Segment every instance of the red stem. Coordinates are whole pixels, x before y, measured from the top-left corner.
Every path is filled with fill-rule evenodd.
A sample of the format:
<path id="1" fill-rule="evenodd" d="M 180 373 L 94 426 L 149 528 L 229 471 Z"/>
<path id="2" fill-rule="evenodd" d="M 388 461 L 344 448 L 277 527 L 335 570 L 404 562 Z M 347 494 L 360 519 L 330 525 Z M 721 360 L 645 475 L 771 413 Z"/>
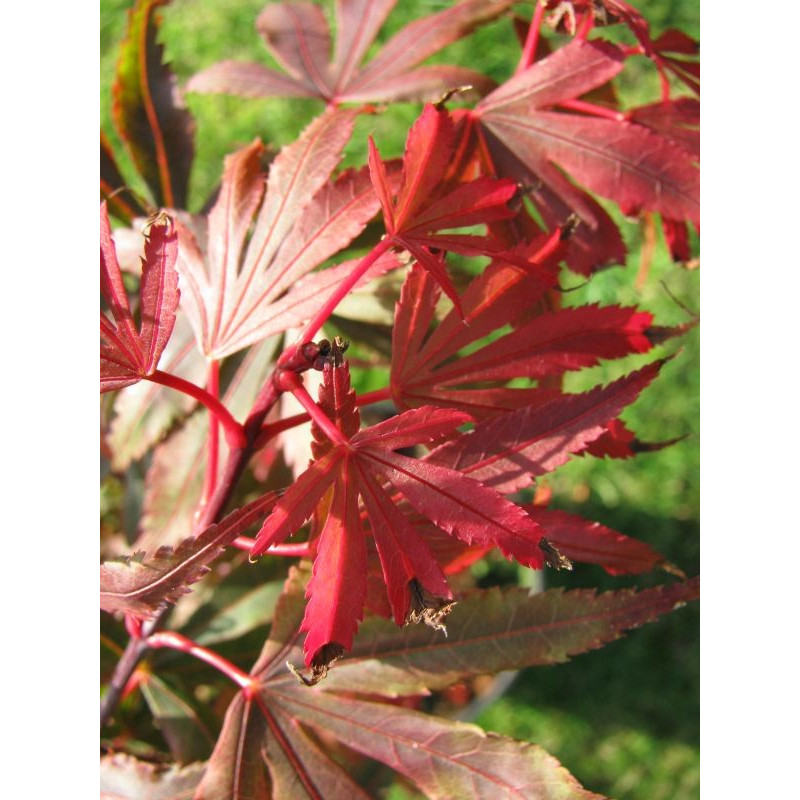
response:
<path id="1" fill-rule="evenodd" d="M 214 652 L 196 643 L 179 633 L 172 631 L 156 632 L 146 639 L 147 646 L 154 649 L 163 648 L 171 648 L 191 655 L 209 664 L 224 674 L 243 689 L 248 689 L 252 686 L 253 678 L 228 660 Z"/>
<path id="2" fill-rule="evenodd" d="M 526 40 L 520 60 L 515 71 L 515 75 L 530 67 L 535 60 L 535 56 L 538 43 L 541 25 L 545 11 L 543 2 L 537 2 L 533 17 L 527 35 Z"/>
<path id="3" fill-rule="evenodd" d="M 286 371 L 281 373 L 278 379 L 279 386 L 286 391 L 290 391 L 306 410 L 313 421 L 335 445 L 347 445 L 348 441 L 340 431 L 314 401 L 304 386 L 301 379 L 297 373 Z"/>
<path id="4" fill-rule="evenodd" d="M 219 453 L 219 429 L 218 418 L 210 413 L 206 470 L 199 508 L 203 508 L 207 504 L 215 489 L 218 469 Z M 207 382 L 207 390 L 215 399 L 219 399 L 219 362 L 213 359 L 209 364 Z"/>
<path id="5" fill-rule="evenodd" d="M 245 446 L 246 442 L 245 433 L 242 426 L 236 421 L 225 406 L 216 398 L 204 389 L 175 375 L 157 370 L 146 378 L 151 381 L 171 388 L 184 393 L 196 399 L 209 409 L 211 413 L 215 415 L 224 428 L 227 442 L 231 449 L 239 449 Z"/>
<path id="6" fill-rule="evenodd" d="M 568 109 L 615 121 L 625 121 L 629 118 L 628 114 L 585 101 L 575 99 L 571 100 L 566 100 L 558 103 L 559 107 Z"/>
<path id="7" fill-rule="evenodd" d="M 393 246 L 393 241 L 387 237 L 379 242 L 357 265 L 346 279 L 337 287 L 336 291 L 309 322 L 299 337 L 296 344 L 287 348 L 281 356 L 278 362 L 279 366 L 282 366 L 296 355 L 298 346 L 311 341 L 333 312 L 338 304 L 351 290 L 372 265 Z"/>
<path id="8" fill-rule="evenodd" d="M 254 446 L 257 451 L 274 437 L 285 431 L 310 421 L 311 417 L 306 413 L 301 413 L 263 426 Z M 389 387 L 357 395 L 355 405 L 359 407 L 391 399 L 391 391 Z"/>

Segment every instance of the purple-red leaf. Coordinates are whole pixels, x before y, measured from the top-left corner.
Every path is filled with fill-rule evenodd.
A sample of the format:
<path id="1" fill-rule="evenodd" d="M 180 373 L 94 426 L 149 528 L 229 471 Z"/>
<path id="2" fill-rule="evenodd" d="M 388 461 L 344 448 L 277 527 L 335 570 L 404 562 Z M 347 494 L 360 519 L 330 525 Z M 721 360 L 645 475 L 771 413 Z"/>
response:
<path id="1" fill-rule="evenodd" d="M 385 477 L 408 501 L 421 514 L 432 520 L 439 528 L 469 544 L 483 546 L 498 546 L 507 557 L 512 557 L 528 567 L 541 568 L 545 563 L 539 544 L 542 535 L 538 526 L 525 517 L 524 512 L 493 489 L 439 464 L 420 461 L 395 453 L 363 448 L 362 455 L 372 469 Z"/>
<path id="2" fill-rule="evenodd" d="M 176 602 L 179 597 L 189 591 L 188 587 L 209 571 L 209 564 L 215 560 L 233 540 L 267 513 L 275 503 L 276 494 L 268 493 L 257 500 L 230 514 L 221 522 L 208 528 L 197 536 L 184 540 L 174 549 L 168 546 L 160 548 L 148 559 L 142 551 L 122 560 L 105 562 L 100 568 L 101 608 L 111 613 L 122 612 L 142 617 L 150 617 L 167 602 Z"/>
<path id="3" fill-rule="evenodd" d="M 577 39 L 516 76 L 484 99 L 475 109 L 485 130 L 490 151 L 502 161 L 502 151 L 508 150 L 576 212 L 584 216 L 553 164 L 567 171 L 578 183 L 618 203 L 624 212 L 655 211 L 699 224 L 699 171 L 693 157 L 671 140 L 635 123 L 551 110 L 557 104 L 572 100 L 605 83 L 621 69 L 622 55 L 617 48 L 605 42 L 586 42 Z"/>
<path id="4" fill-rule="evenodd" d="M 177 238 L 171 218 L 164 215 L 152 222 L 146 235 L 140 287 L 140 330 L 136 330 L 110 231 L 106 204 L 102 203 L 100 211 L 100 245 L 101 293 L 114 321 L 101 312 L 100 322 L 101 344 L 101 392 L 109 391 L 133 384 L 150 375 L 156 370 L 160 356 L 172 332 L 180 293 L 177 287 L 178 276 L 174 266 L 177 254 Z"/>
<path id="5" fill-rule="evenodd" d="M 121 46 L 115 81 L 112 87 L 113 98 L 112 113 L 115 125 L 137 168 L 152 192 L 158 207 L 185 208 L 189 173 L 193 156 L 194 121 L 183 105 L 174 75 L 163 62 L 163 48 L 156 40 L 159 22 L 155 10 L 169 0 L 138 0 L 129 12 L 127 37 Z"/>
<path id="6" fill-rule="evenodd" d="M 331 38 L 328 24 L 319 6 L 306 2 L 269 4 L 257 19 L 256 27 L 270 52 L 289 76 L 253 63 L 228 61 L 217 64 L 195 75 L 188 84 L 188 91 L 229 93 L 253 97 L 282 96 L 316 97 L 333 106 L 348 102 L 434 101 L 447 90 L 467 85 L 482 93 L 494 86 L 491 80 L 469 69 L 447 65 L 414 67 L 447 45 L 467 35 L 478 26 L 498 17 L 512 4 L 512 0 L 463 0 L 440 12 L 412 22 L 387 41 L 377 55 L 362 68 L 361 63 L 397 0 L 337 0 L 335 53 L 331 59 Z"/>
<path id="7" fill-rule="evenodd" d="M 541 526 L 548 541 L 557 547 L 559 551 L 573 561 L 597 564 L 613 575 L 645 573 L 657 567 L 684 578 L 682 572 L 644 542 L 628 537 L 597 522 L 587 520 L 560 510 L 550 510 L 526 506 L 529 515 Z"/>
<path id="8" fill-rule="evenodd" d="M 475 381 L 508 380 L 517 377 L 539 378 L 596 365 L 600 359 L 614 359 L 636 353 L 647 353 L 653 346 L 645 334 L 652 322 L 652 315 L 632 308 L 589 305 L 543 313 L 513 331 L 471 354 L 432 372 L 432 380 L 441 385 L 466 383 Z"/>

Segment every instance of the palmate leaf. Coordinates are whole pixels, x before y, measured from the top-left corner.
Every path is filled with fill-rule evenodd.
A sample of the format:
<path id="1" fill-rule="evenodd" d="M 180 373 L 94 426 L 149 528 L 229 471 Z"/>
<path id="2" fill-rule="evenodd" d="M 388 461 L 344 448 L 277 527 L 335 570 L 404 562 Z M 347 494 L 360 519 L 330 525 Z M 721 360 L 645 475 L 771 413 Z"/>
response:
<path id="1" fill-rule="evenodd" d="M 172 425 L 189 413 L 198 404 L 194 398 L 150 381 L 142 381 L 121 389 L 114 399 L 114 416 L 111 422 L 107 439 L 112 455 L 111 463 L 115 470 L 123 471 L 135 460 L 140 458 L 163 438 Z M 184 313 L 178 306 L 172 334 L 162 354 L 160 362 L 163 371 L 197 384 L 203 384 L 207 371 L 207 364 L 196 348 L 194 333 Z"/>
<path id="2" fill-rule="evenodd" d="M 307 725 L 328 742 L 333 738 L 346 747 L 383 762 L 415 783 L 426 797 L 571 798 L 582 800 L 599 797 L 582 789 L 563 767 L 539 747 L 486 733 L 474 726 L 455 723 L 390 705 L 355 699 L 351 693 L 361 691 L 358 675 L 363 674 L 366 688 L 373 683 L 363 658 L 354 663 L 347 695 L 305 688 L 286 672 L 283 661 L 296 655 L 306 573 L 292 568 L 267 642 L 251 674 L 259 682 L 255 696 L 236 698 L 228 709 L 223 730 L 196 796 L 208 800 L 257 797 L 335 798 L 367 797 L 344 771 L 303 730 Z M 408 633 L 393 628 L 388 641 Z"/>
<path id="3" fill-rule="evenodd" d="M 598 224 L 591 209 L 586 207 L 577 191 L 556 167 L 563 169 L 579 184 L 618 203 L 624 212 L 652 211 L 699 224 L 699 170 L 693 157 L 667 137 L 635 123 L 569 113 L 552 109 L 561 103 L 575 99 L 606 83 L 622 69 L 623 56 L 620 50 L 607 42 L 597 41 L 585 42 L 576 39 L 512 78 L 479 103 L 471 117 L 480 125 L 493 159 L 500 165 L 519 162 L 554 193 L 593 228 Z"/>
<path id="4" fill-rule="evenodd" d="M 528 273 L 499 259 L 470 284 L 461 299 L 461 314 L 454 309 L 427 335 L 438 297 L 433 279 L 416 266 L 408 274 L 396 309 L 391 370 L 391 388 L 394 401 L 401 408 L 432 404 L 463 409 L 478 419 L 489 418 L 509 409 L 548 402 L 575 403 L 568 396 L 537 389 L 506 388 L 507 381 L 516 378 L 540 379 L 595 365 L 601 360 L 648 352 L 655 345 L 684 329 L 653 328 L 651 314 L 631 308 L 592 305 L 540 313 L 523 322 L 544 298 L 546 290 L 556 279 L 548 267 L 563 249 L 545 246 L 530 245 L 527 250 L 549 252 L 536 272 Z M 477 349 L 473 347 L 489 333 L 510 323 L 518 325 L 509 333 Z M 472 347 L 468 356 L 458 356 L 464 347 Z M 557 232 L 546 241 L 558 241 Z M 534 251 L 531 264 L 538 259 Z"/>
<path id="5" fill-rule="evenodd" d="M 334 735 L 344 744 L 362 754 L 383 762 L 412 781 L 431 800 L 445 800 L 456 797 L 490 797 L 505 800 L 531 798 L 538 800 L 601 800 L 601 796 L 584 790 L 559 762 L 539 747 L 485 732 L 477 726 L 451 721 L 395 706 L 320 693 L 313 697 L 298 688 L 287 686 L 285 690 L 272 690 L 269 698 L 285 711 L 311 727 Z"/>
<path id="6" fill-rule="evenodd" d="M 471 418 L 455 410 L 428 408 L 415 409 L 361 431 L 350 385 L 347 364 L 326 363 L 319 404 L 347 440 L 334 445 L 315 425 L 315 461 L 283 495 L 257 535 L 252 552 L 255 556 L 286 540 L 301 527 L 332 488 L 332 498 L 319 539 L 303 629 L 308 632 L 305 645 L 305 662 L 312 670 L 312 683 L 324 678 L 328 665 L 350 646 L 367 597 L 367 555 L 364 528 L 357 504 L 361 496 L 375 541 L 395 619 L 400 624 L 415 614 L 440 627 L 438 613 L 452 597 L 443 574 L 430 549 L 394 506 L 395 500 L 383 484 L 387 481 L 419 513 L 447 533 L 474 546 L 498 546 L 505 555 L 535 569 L 545 565 L 538 526 L 520 508 L 495 491 L 444 465 L 419 461 L 394 451 L 417 443 L 434 443 Z"/>
<path id="7" fill-rule="evenodd" d="M 260 519 L 271 509 L 277 498 L 276 493 L 269 493 L 230 514 L 222 522 L 211 526 L 197 536 L 184 540 L 175 548 L 167 546 L 160 548 L 148 559 L 142 551 L 122 560 L 105 562 L 100 568 L 101 608 L 111 613 L 122 612 L 144 618 L 152 617 L 166 602 L 176 602 L 179 597 L 189 591 L 188 587 L 208 572 L 209 566 L 235 538 Z"/>
<path id="8" fill-rule="evenodd" d="M 337 0 L 335 54 L 331 58 L 331 37 L 328 23 L 319 7 L 309 2 L 268 4 L 257 20 L 256 27 L 270 52 L 285 71 L 286 75 L 256 63 L 227 61 L 216 64 L 193 77 L 186 88 L 190 91 L 231 93 L 251 97 L 288 96 L 318 98 L 333 106 L 348 102 L 371 102 L 435 100 L 449 89 L 467 85 L 482 93 L 494 84 L 485 76 L 463 67 L 440 65 L 415 68 L 421 62 L 447 45 L 465 36 L 478 26 L 498 17 L 512 5 L 511 0 L 463 0 L 440 12 L 412 22 L 392 37 L 365 66 L 359 66 L 397 0 Z"/>
<path id="9" fill-rule="evenodd" d="M 152 192 L 157 207 L 185 208 L 189 173 L 194 153 L 194 121 L 182 103 L 174 75 L 163 62 L 163 48 L 157 41 L 159 21 L 156 9 L 167 4 L 168 0 L 138 0 L 129 11 L 127 37 L 122 43 L 113 90 L 112 115 L 116 128 L 139 172 Z"/>
<path id="10" fill-rule="evenodd" d="M 118 389 L 136 383 L 154 372 L 173 329 L 176 309 L 179 301 L 178 276 L 174 266 L 177 254 L 177 238 L 172 219 L 166 215 L 156 218 L 150 226 L 146 235 L 139 294 L 141 321 L 138 331 L 134 322 L 111 235 L 106 203 L 102 203 L 100 209 L 100 280 L 101 294 L 111 314 L 111 318 L 102 312 L 100 316 L 101 354 L 101 393 Z"/>
<path id="11" fill-rule="evenodd" d="M 177 267 L 184 283 L 183 304 L 195 330 L 199 347 L 208 358 L 219 359 L 310 318 L 349 270 L 349 264 L 309 275 L 311 271 L 352 242 L 379 208 L 365 171 L 343 173 L 333 184 L 328 181 L 350 136 L 356 111 L 327 111 L 311 123 L 296 142 L 283 149 L 271 164 L 267 181 L 259 163 L 263 148 L 258 140 L 226 159 L 220 195 L 207 220 L 194 221 L 203 234 L 198 236 L 179 223 L 180 244 Z M 389 254 L 368 273 L 366 280 L 397 264 Z M 245 248 L 245 240 L 252 225 L 252 235 Z M 207 246 L 201 250 L 201 240 L 207 239 Z"/>
<path id="12" fill-rule="evenodd" d="M 482 177 L 470 182 L 456 184 L 445 180 L 454 155 L 455 125 L 448 112 L 427 104 L 409 132 L 404 152 L 402 181 L 396 192 L 392 190 L 387 172 L 373 139 L 369 138 L 369 166 L 372 183 L 380 200 L 387 237 L 394 245 L 410 253 L 424 269 L 429 272 L 460 311 L 460 299 L 446 271 L 442 251 L 451 251 L 470 256 L 500 253 L 506 249 L 486 236 L 458 234 L 445 232 L 458 228 L 512 218 L 515 214 L 507 205 L 517 191 L 517 184 L 512 180 Z M 524 259 L 520 259 L 523 268 L 528 266 Z"/>

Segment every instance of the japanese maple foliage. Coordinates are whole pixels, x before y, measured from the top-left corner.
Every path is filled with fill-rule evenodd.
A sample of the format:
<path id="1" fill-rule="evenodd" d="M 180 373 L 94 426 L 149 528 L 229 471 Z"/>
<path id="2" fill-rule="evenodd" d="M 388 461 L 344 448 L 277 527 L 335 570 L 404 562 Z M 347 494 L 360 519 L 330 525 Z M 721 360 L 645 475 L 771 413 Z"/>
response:
<path id="1" fill-rule="evenodd" d="M 158 38 L 160 0 L 135 0 L 113 89 L 115 126 L 151 196 L 133 194 L 101 133 L 101 391 L 104 395 L 103 455 L 121 496 L 105 511 L 101 578 L 104 642 L 119 656 L 106 678 L 100 724 L 114 726 L 102 763 L 103 790 L 117 797 L 244 798 L 361 798 L 383 796 L 388 778 L 364 765 L 377 760 L 429 797 L 597 798 L 543 749 L 428 712 L 441 691 L 477 684 L 478 676 L 560 662 L 603 645 L 699 596 L 699 584 L 636 532 L 625 532 L 548 505 L 542 478 L 575 458 L 628 458 L 674 444 L 684 431 L 666 431 L 661 442 L 643 442 L 620 416 L 644 392 L 670 392 L 664 377 L 678 341 L 697 321 L 667 326 L 630 301 L 564 305 L 569 270 L 586 276 L 624 259 L 626 249 L 607 202 L 629 215 L 660 215 L 670 253 L 684 263 L 695 255 L 688 223 L 699 229 L 699 99 L 697 46 L 678 30 L 654 37 L 644 17 L 626 2 L 538 2 L 523 32 L 516 72 L 500 85 L 464 66 L 420 65 L 428 56 L 510 10 L 506 0 L 464 0 L 412 23 L 372 50 L 395 0 L 336 0 L 334 34 L 320 6 L 307 2 L 268 4 L 255 25 L 285 74 L 261 65 L 224 62 L 195 75 L 187 90 L 322 99 L 327 107 L 267 163 L 268 148 L 256 137 L 226 157 L 214 197 L 199 214 L 185 207 L 195 130 Z M 547 574 L 585 562 L 613 577 L 657 573 L 668 582 L 604 591 L 570 587 L 531 592 L 507 579 L 477 587 L 477 568 L 508 561 Z M 406 135 L 402 161 L 389 159 L 385 133 L 354 137 L 357 122 L 384 109 L 355 103 L 427 100 Z M 611 84 L 633 55 L 650 59 L 662 82 L 662 101 L 621 111 Z M 614 362 L 616 375 L 570 392 L 564 378 Z M 627 47 L 604 40 L 597 32 L 617 22 L 629 28 L 637 44 Z M 452 108 L 465 82 L 484 98 L 472 108 Z M 292 440 L 311 447 L 292 477 Z M 338 167 L 346 147 L 362 155 L 355 169 Z M 304 413 L 280 415 L 282 396 L 298 401 Z M 545 22 L 570 37 L 544 40 Z M 141 721 L 144 703 L 164 738 Z M 200 666 L 181 676 L 187 656 Z"/>

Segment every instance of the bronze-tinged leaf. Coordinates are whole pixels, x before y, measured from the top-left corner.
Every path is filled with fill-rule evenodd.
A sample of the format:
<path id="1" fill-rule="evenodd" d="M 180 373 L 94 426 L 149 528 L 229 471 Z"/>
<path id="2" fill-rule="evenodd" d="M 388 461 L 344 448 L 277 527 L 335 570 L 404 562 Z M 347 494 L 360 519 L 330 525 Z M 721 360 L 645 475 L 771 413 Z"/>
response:
<path id="1" fill-rule="evenodd" d="M 597 593 L 592 589 L 564 590 L 560 588 L 533 595 L 519 588 L 478 591 L 461 598 L 447 618 L 448 638 L 420 625 L 399 629 L 385 620 L 372 618 L 363 623 L 350 654 L 339 662 L 323 684 L 326 691 L 346 690 L 393 697 L 418 694 L 445 687 L 475 675 L 564 662 L 575 655 L 599 648 L 623 636 L 625 631 L 645 624 L 699 597 L 699 577 L 688 581 L 638 591 L 627 589 Z"/>
<path id="2" fill-rule="evenodd" d="M 201 578 L 209 569 L 208 565 L 222 553 L 225 547 L 268 512 L 277 498 L 276 493 L 269 493 L 230 514 L 221 522 L 211 526 L 197 536 L 184 540 L 174 549 L 168 546 L 161 547 L 149 559 L 142 551 L 122 560 L 107 562 L 101 565 L 101 608 L 111 613 L 122 612 L 142 617 L 150 617 L 167 602 L 176 602 L 179 597 L 189 591 L 188 586 Z"/>
<path id="3" fill-rule="evenodd" d="M 239 694 L 228 709 L 220 736 L 194 800 L 284 800 L 368 800 L 368 795 L 316 744 L 291 716 L 264 702 L 262 698 L 246 699 Z"/>
<path id="4" fill-rule="evenodd" d="M 276 707 L 270 711 L 270 724 L 265 744 L 265 757 L 273 785 L 273 798 L 288 798 L 300 800 L 369 800 L 370 796 L 307 734 L 294 718 Z"/>
<path id="5" fill-rule="evenodd" d="M 289 572 L 275 610 L 274 621 L 270 629 L 269 635 L 251 672 L 263 681 L 275 674 L 286 675 L 285 662 L 293 651 L 297 652 L 298 643 L 301 639 L 300 628 L 304 613 L 306 589 L 311 576 L 311 563 L 303 560 L 299 565 L 290 567 Z"/>
<path id="6" fill-rule="evenodd" d="M 600 796 L 585 790 L 558 761 L 538 746 L 487 733 L 476 726 L 446 720 L 396 706 L 352 699 L 288 684 L 269 691 L 268 700 L 305 724 L 336 738 L 351 749 L 382 762 L 411 780 L 431 800 L 451 800 L 455 798 L 491 798 L 495 800 L 600 800 Z"/>
<path id="7" fill-rule="evenodd" d="M 185 208 L 189 174 L 194 151 L 194 120 L 183 105 L 174 75 L 163 62 L 163 46 L 157 42 L 159 20 L 156 9 L 167 4 L 168 0 L 138 0 L 129 11 L 127 36 L 121 46 L 115 81 L 112 87 L 113 100 L 112 115 L 115 125 L 137 168 L 153 194 L 156 205 L 160 207 Z"/>
<path id="8" fill-rule="evenodd" d="M 100 758 L 100 800 L 190 800 L 194 798 L 196 789 L 205 770 L 205 763 L 196 763 L 181 767 L 177 765 L 158 765 L 145 762 L 125 753 L 117 753 Z"/>
<path id="9" fill-rule="evenodd" d="M 197 791 L 193 800 L 266 800 L 272 796 L 263 756 L 264 740 L 267 727 L 265 718 L 255 701 L 239 693 L 228 707 L 220 734 Z"/>

